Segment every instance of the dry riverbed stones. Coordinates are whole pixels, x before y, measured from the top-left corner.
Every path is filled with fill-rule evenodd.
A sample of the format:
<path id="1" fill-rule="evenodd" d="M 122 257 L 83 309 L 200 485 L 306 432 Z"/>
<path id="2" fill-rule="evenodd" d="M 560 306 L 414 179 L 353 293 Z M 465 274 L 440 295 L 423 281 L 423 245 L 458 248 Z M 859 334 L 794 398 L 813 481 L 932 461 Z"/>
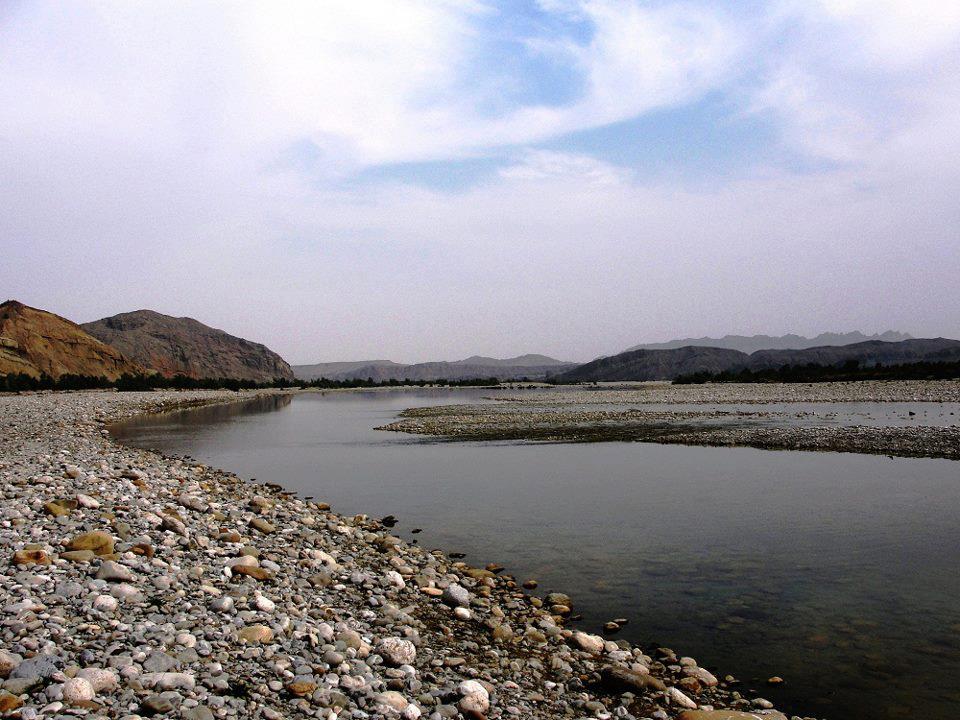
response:
<path id="1" fill-rule="evenodd" d="M 392 523 L 335 514 L 327 506 L 190 461 L 117 446 L 110 440 L 104 423 L 132 414 L 244 397 L 230 392 L 182 393 L 66 393 L 0 397 L 4 430 L 0 441 L 0 537 L 6 562 L 0 565 L 0 712 L 26 720 L 75 717 L 219 719 L 304 717 L 321 719 L 586 718 L 717 720 L 783 720 L 752 697 L 740 695 L 690 660 L 654 653 L 566 627 L 574 601 L 558 593 L 543 599 L 529 594 L 499 566 L 472 568 L 450 556 L 401 541 L 388 532 Z"/>

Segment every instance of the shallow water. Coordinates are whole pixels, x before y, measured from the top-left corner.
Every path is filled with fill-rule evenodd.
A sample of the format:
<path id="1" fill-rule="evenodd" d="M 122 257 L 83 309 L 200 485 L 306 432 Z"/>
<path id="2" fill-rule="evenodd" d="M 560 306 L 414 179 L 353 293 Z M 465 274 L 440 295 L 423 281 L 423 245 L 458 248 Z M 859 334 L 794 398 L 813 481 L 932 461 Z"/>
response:
<path id="1" fill-rule="evenodd" d="M 535 577 L 544 591 L 563 590 L 573 597 L 584 628 L 593 631 L 615 616 L 631 620 L 620 635 L 641 645 L 664 644 L 723 674 L 731 673 L 787 711 L 829 718 L 957 718 L 960 710 L 960 463 L 942 460 L 631 443 L 564 444 L 448 442 L 374 430 L 406 407 L 479 401 L 490 390 L 303 394 L 137 419 L 114 429 L 122 442 L 197 459 L 329 501 L 339 513 L 398 516 L 397 534 L 429 546 L 465 552 L 472 565 L 500 562 L 520 579 Z M 848 404 L 842 407 L 819 406 L 819 412 L 912 422 L 905 404 Z M 775 689 L 763 682 L 773 674 L 788 681 Z M 931 407 L 913 410 L 945 415 L 950 411 Z"/>

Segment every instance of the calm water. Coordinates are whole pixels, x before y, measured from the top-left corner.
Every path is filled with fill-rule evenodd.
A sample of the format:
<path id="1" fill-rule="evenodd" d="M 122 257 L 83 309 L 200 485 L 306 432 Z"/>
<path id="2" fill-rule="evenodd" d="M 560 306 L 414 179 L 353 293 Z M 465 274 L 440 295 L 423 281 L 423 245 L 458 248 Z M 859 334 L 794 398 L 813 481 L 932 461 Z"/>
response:
<path id="1" fill-rule="evenodd" d="M 329 501 L 340 513 L 398 516 L 397 534 L 429 546 L 465 552 L 472 565 L 500 562 L 520 579 L 537 578 L 542 589 L 567 591 L 585 617 L 580 626 L 594 631 L 613 616 L 630 618 L 621 636 L 643 645 L 664 644 L 724 674 L 732 673 L 786 710 L 829 718 L 954 720 L 960 713 L 960 463 L 938 460 L 625 443 L 563 444 L 441 442 L 371 430 L 407 407 L 439 403 L 475 402 L 489 390 L 308 394 L 143 418 L 116 428 L 115 435 L 125 443 L 197 459 Z M 904 406 L 845 406 L 843 413 L 915 423 Z M 771 674 L 787 679 L 778 689 L 764 686 Z M 927 414 L 947 417 L 953 408 L 930 407 Z"/>

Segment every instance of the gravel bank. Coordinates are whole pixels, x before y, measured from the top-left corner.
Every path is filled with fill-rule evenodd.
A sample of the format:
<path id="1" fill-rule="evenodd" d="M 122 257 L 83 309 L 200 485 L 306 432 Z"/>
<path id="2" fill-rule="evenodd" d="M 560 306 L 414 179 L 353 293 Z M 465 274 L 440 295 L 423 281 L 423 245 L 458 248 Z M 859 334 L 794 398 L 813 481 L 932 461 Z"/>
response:
<path id="1" fill-rule="evenodd" d="M 783 720 L 784 716 L 731 679 L 721 679 L 667 648 L 643 650 L 564 627 L 574 601 L 562 595 L 534 596 L 497 568 L 477 569 L 392 537 L 382 523 L 362 516 L 342 517 L 320 502 L 301 500 L 272 485 L 257 485 L 195 462 L 119 447 L 108 438 L 105 423 L 139 412 L 238 399 L 232 392 L 128 394 L 92 393 L 0 397 L 0 477 L 2 481 L 0 603 L 2 622 L 0 712 L 30 720 L 45 717 L 179 717 L 191 720 L 237 717 L 398 718 L 681 718 L 685 720 Z"/>
<path id="2" fill-rule="evenodd" d="M 444 406 L 408 409 L 397 421 L 377 429 L 470 440 L 529 440 L 555 442 L 640 441 L 663 443 L 849 452 L 897 456 L 960 459 L 960 424 L 899 426 L 810 424 L 811 413 L 768 411 L 762 405 L 773 403 L 928 402 L 960 402 L 960 382 L 879 382 L 875 383 L 827 383 L 816 385 L 770 384 L 672 386 L 668 384 L 652 384 L 635 389 L 602 390 L 562 389 L 501 398 L 494 404 Z M 641 407 L 660 404 L 736 404 L 757 406 L 750 410 L 713 408 L 698 410 L 660 410 Z"/>
<path id="3" fill-rule="evenodd" d="M 636 383 L 627 385 L 601 384 L 591 388 L 579 386 L 566 386 L 540 393 L 530 393 L 503 400 L 540 405 L 553 404 L 573 404 L 688 403 L 707 404 L 786 403 L 809 402 L 837 403 L 854 402 L 960 402 L 960 381 L 874 381 L 807 383 L 724 383 L 673 385 L 667 382 Z"/>

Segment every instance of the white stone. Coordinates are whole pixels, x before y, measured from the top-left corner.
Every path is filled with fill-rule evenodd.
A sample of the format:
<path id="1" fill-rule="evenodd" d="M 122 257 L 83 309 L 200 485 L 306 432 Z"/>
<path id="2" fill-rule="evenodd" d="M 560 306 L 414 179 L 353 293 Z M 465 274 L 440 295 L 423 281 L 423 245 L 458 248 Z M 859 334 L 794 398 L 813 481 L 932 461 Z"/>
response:
<path id="1" fill-rule="evenodd" d="M 116 673 L 110 669 L 98 668 L 84 668 L 77 673 L 77 677 L 87 680 L 92 686 L 96 693 L 113 691 L 118 685 L 118 678 Z"/>
<path id="2" fill-rule="evenodd" d="M 62 693 L 62 697 L 65 702 L 73 705 L 92 700 L 96 694 L 93 686 L 89 680 L 79 677 L 69 679 L 63 684 Z"/>
<path id="3" fill-rule="evenodd" d="M 155 688 L 163 690 L 172 690 L 179 689 L 191 691 L 195 688 L 195 679 L 193 675 L 189 673 L 177 672 L 161 672 L 157 673 L 146 673 L 141 676 L 140 681 L 143 687 L 150 689 Z"/>
<path id="4" fill-rule="evenodd" d="M 697 704 L 676 687 L 669 687 L 666 691 L 667 695 L 672 702 L 682 707 L 689 709 L 697 709 Z"/>
<path id="5" fill-rule="evenodd" d="M 102 612 L 112 612 L 116 610 L 119 603 L 117 599 L 109 595 L 99 595 L 94 600 L 92 605 L 93 609 Z"/>
<path id="6" fill-rule="evenodd" d="M 718 683 L 717 678 L 711 673 L 705 669 L 695 666 L 686 666 L 683 671 L 686 676 L 695 678 L 703 685 L 707 687 L 715 687 Z"/>
<path id="7" fill-rule="evenodd" d="M 396 691 L 385 691 L 376 696 L 376 702 L 381 705 L 385 705 L 395 711 L 403 711 L 409 704 L 406 698 L 400 693 Z"/>
<path id="8" fill-rule="evenodd" d="M 405 720 L 416 720 L 421 717 L 422 713 L 420 709 L 417 705 L 410 703 L 401 713 L 401 717 Z"/>
<path id="9" fill-rule="evenodd" d="M 458 691 L 461 696 L 478 693 L 488 695 L 488 691 L 484 685 L 478 681 L 474 680 L 464 680 L 458 686 Z"/>
<path id="10" fill-rule="evenodd" d="M 384 657 L 385 661 L 389 664 L 394 665 L 400 665 L 409 664 L 413 662 L 416 656 L 416 647 L 410 641 L 397 637 L 384 638 L 377 646 L 377 653 Z"/>
<path id="11" fill-rule="evenodd" d="M 254 599 L 254 604 L 258 610 L 268 613 L 274 612 L 276 605 L 274 601 L 262 595 L 257 594 Z"/>
<path id="12" fill-rule="evenodd" d="M 602 637 L 578 631 L 571 636 L 571 642 L 577 647 L 587 652 L 594 654 L 599 654 L 604 650 L 605 642 Z"/>
<path id="13" fill-rule="evenodd" d="M 94 509 L 100 507 L 100 502 L 94 498 L 88 495 L 80 493 L 76 497 L 79 506 L 86 508 Z"/>

